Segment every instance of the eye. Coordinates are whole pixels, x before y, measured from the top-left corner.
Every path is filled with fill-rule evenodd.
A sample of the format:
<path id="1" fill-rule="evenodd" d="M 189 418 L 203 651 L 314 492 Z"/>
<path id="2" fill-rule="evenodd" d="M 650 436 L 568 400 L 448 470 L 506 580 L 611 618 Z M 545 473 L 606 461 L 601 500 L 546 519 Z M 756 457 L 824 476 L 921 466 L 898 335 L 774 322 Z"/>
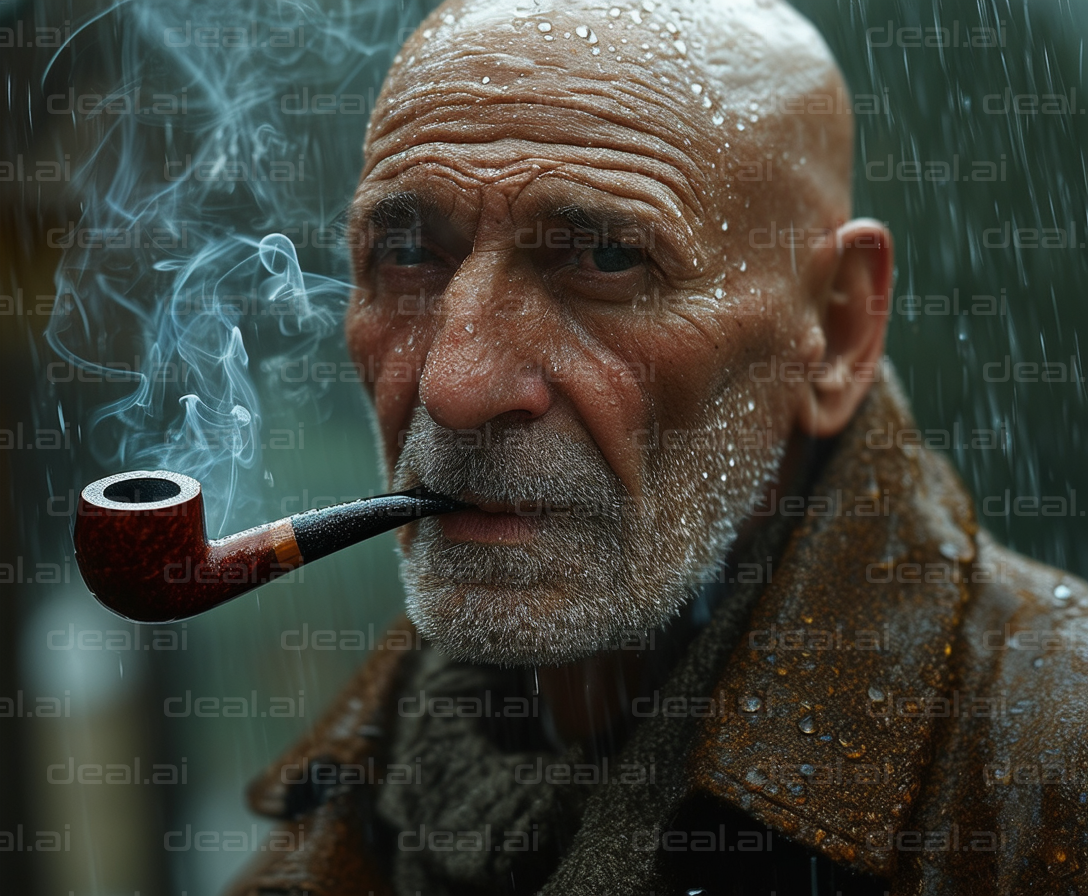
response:
<path id="1" fill-rule="evenodd" d="M 413 245 L 399 248 L 392 251 L 387 259 L 389 263 L 398 266 L 407 267 L 436 262 L 437 258 L 433 252 L 420 245 Z"/>
<path id="2" fill-rule="evenodd" d="M 642 253 L 637 249 L 627 247 L 617 244 L 608 244 L 584 251 L 580 258 L 580 266 L 590 268 L 605 273 L 622 272 L 637 266 L 643 262 Z"/>

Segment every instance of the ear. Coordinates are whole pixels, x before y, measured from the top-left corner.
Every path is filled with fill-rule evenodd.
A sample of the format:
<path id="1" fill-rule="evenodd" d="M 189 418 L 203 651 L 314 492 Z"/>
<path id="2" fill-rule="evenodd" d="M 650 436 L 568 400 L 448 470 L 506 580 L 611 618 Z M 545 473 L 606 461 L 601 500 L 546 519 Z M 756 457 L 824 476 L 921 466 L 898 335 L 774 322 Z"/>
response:
<path id="1" fill-rule="evenodd" d="M 875 378 L 874 373 L 882 357 L 888 316 L 894 261 L 893 237 L 886 227 L 873 219 L 856 219 L 845 224 L 836 231 L 836 244 L 821 280 L 824 285 L 818 298 L 819 329 L 823 347 L 822 356 L 810 361 L 797 421 L 802 432 L 814 438 L 835 436 L 847 426 Z"/>

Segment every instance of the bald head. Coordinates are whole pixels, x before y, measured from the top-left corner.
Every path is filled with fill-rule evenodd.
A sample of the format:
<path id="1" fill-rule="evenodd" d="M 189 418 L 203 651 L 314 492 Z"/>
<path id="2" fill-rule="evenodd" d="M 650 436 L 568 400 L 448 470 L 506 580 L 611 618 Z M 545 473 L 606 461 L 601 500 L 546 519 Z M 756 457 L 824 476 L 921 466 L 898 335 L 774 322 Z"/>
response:
<path id="1" fill-rule="evenodd" d="M 543 143 L 576 145 L 590 164 L 594 153 L 619 152 L 635 147 L 675 168 L 665 180 L 684 209 L 702 218 L 733 211 L 724 207 L 737 192 L 735 180 L 777 182 L 775 188 L 763 190 L 762 207 L 772 217 L 804 227 L 837 226 L 849 217 L 853 127 L 842 76 L 824 41 L 812 25 L 786 3 L 775 0 L 697 0 L 666 4 L 647 2 L 619 5 L 582 0 L 572 3 L 510 3 L 503 0 L 451 0 L 430 15 L 396 57 L 372 120 L 367 142 L 368 171 L 393 154 L 419 152 L 420 141 L 442 141 L 472 107 L 485 108 L 489 140 L 513 138 L 515 130 Z M 408 124 L 415 133 L 406 140 Z"/>

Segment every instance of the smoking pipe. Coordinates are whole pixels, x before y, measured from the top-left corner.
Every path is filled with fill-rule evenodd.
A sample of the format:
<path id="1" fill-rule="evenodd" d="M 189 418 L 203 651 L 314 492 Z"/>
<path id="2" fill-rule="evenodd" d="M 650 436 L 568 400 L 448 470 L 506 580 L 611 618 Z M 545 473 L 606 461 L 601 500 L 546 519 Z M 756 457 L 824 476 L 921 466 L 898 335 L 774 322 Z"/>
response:
<path id="1" fill-rule="evenodd" d="M 137 471 L 114 475 L 91 483 L 80 494 L 74 537 L 78 567 L 88 588 L 105 607 L 135 622 L 166 622 L 195 616 L 316 559 L 422 517 L 463 509 L 469 505 L 421 489 L 389 494 L 300 513 L 220 539 L 207 540 L 200 482 L 190 477 L 169 471 Z"/>

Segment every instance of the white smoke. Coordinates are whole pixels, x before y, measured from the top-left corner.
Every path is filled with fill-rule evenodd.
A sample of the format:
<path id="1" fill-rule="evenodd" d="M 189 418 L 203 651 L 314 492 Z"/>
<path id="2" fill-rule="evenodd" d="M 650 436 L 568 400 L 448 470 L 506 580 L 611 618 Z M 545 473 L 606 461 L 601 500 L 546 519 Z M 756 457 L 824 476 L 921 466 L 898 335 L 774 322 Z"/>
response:
<path id="1" fill-rule="evenodd" d="M 199 0 L 183 3 L 142 0 L 118 5 L 71 30 L 70 43 L 78 50 L 93 33 L 94 51 L 74 58 L 92 59 L 100 69 L 72 84 L 96 83 L 94 91 L 50 97 L 50 112 L 72 115 L 84 135 L 85 156 L 73 162 L 72 184 L 80 199 L 81 216 L 59 237 L 65 253 L 55 276 L 57 299 L 48 337 L 53 350 L 87 376 L 110 382 L 123 393 L 81 422 L 84 444 L 105 471 L 165 468 L 192 475 L 204 483 L 210 532 L 218 532 L 260 479 L 262 394 L 278 408 L 319 400 L 327 384 L 282 376 L 285 365 L 313 353 L 338 332 L 349 287 L 343 216 L 359 173 L 364 129 L 384 71 L 402 38 L 424 14 L 411 3 L 357 2 L 323 5 L 305 0 Z"/>

